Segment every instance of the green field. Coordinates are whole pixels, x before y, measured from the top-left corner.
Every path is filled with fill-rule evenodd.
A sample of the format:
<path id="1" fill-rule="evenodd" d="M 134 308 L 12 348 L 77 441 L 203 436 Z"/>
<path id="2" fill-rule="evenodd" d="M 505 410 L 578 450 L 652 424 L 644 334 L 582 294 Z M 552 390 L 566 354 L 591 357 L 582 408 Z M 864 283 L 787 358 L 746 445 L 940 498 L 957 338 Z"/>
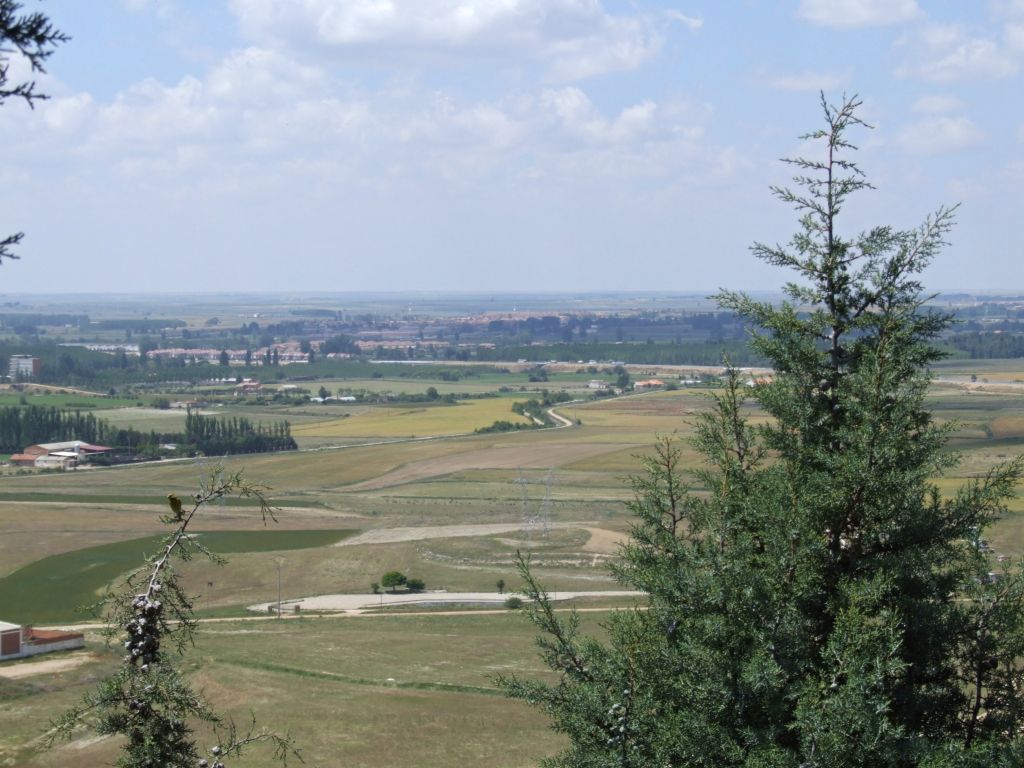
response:
<path id="1" fill-rule="evenodd" d="M 127 407 L 136 405 L 138 401 L 134 399 L 119 398 L 100 395 L 91 396 L 80 393 L 63 393 L 59 391 L 52 393 L 21 393 L 8 390 L 0 390 L 0 407 L 7 406 L 30 405 L 42 407 L 53 407 L 74 410 L 88 410 L 103 411 Z"/>
<path id="2" fill-rule="evenodd" d="M 157 551 L 162 539 L 161 535 L 142 538 L 85 548 L 41 559 L 0 579 L 0 603 L 8 615 L 17 615 L 20 623 L 31 624 L 67 621 L 78 615 L 82 621 L 92 615 L 84 611 L 85 606 L 95 603 L 118 577 L 144 565 L 146 556 Z M 196 534 L 196 540 L 212 551 L 222 554 L 249 552 L 264 553 L 330 546 L 351 533 L 337 530 L 269 531 L 215 531 Z"/>

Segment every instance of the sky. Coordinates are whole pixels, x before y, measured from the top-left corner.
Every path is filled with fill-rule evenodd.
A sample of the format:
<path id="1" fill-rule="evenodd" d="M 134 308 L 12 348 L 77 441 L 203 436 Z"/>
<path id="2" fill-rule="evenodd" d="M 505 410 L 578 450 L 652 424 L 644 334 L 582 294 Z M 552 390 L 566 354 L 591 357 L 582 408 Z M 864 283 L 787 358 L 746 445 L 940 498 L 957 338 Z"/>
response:
<path id="1" fill-rule="evenodd" d="M 876 188 L 851 199 L 839 224 L 845 234 L 883 224 L 910 230 L 941 206 L 961 203 L 950 244 L 924 275 L 930 290 L 1024 290 L 1024 0 L 217 0 L 21 0 L 27 10 L 41 10 L 73 38 L 54 53 L 37 85 L 53 97 L 33 110 L 10 99 L 0 109 L 0 232 L 26 232 L 19 259 L 0 265 L 0 293 L 314 291 L 653 291 L 774 290 L 791 276 L 752 257 L 752 242 L 787 242 L 797 228 L 797 213 L 771 196 L 771 185 L 787 185 L 794 170 L 779 158 L 820 154 L 820 147 L 798 137 L 822 126 L 820 92 L 833 103 L 856 93 L 863 101 L 859 115 L 873 127 L 852 132 L 857 161 Z M 10 80 L 28 76 L 23 60 L 10 59 Z"/>

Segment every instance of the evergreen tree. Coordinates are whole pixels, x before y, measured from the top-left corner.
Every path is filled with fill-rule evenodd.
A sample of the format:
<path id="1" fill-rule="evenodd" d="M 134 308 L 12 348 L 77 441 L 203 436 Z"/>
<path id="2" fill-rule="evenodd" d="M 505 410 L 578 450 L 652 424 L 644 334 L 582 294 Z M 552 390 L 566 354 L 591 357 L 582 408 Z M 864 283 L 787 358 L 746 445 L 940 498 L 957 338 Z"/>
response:
<path id="1" fill-rule="evenodd" d="M 797 273 L 782 306 L 756 302 L 741 294 L 722 293 L 718 302 L 760 329 L 751 346 L 770 360 L 776 375 L 752 389 L 751 398 L 771 418 L 766 427 L 748 424 L 744 384 L 734 371 L 712 410 L 698 422 L 696 444 L 707 463 L 695 476 L 708 495 L 691 495 L 681 479 L 680 448 L 664 438 L 633 483 L 636 524 L 614 572 L 620 582 L 649 593 L 647 610 L 617 612 L 609 619 L 607 643 L 579 635 L 577 619 L 559 620 L 525 560 L 521 565 L 546 662 L 561 675 L 556 684 L 504 679 L 509 694 L 542 706 L 571 744 L 550 766 L 731 766 L 804 768 L 842 766 L 1015 766 L 1024 764 L 1024 590 L 1019 567 L 997 574 L 981 533 L 1000 515 L 1024 468 L 1020 457 L 944 497 L 931 479 L 956 462 L 943 448 L 950 429 L 936 424 L 924 406 L 929 364 L 939 356 L 931 343 L 951 318 L 928 311 L 918 276 L 940 248 L 952 221 L 952 210 L 941 209 L 914 232 L 879 227 L 849 238 L 839 234 L 837 216 L 850 194 L 870 187 L 849 156 L 848 130 L 860 126 L 855 98 L 833 108 L 823 100 L 826 128 L 804 137 L 825 145 L 824 161 L 796 160 L 798 190 L 772 190 L 801 213 L 800 229 L 788 247 L 753 246 L 756 256 Z"/>
<path id="2" fill-rule="evenodd" d="M 285 766 L 289 757 L 301 758 L 290 737 L 256 727 L 255 714 L 250 728 L 239 731 L 234 721 L 215 712 L 182 671 L 179 659 L 192 644 L 198 626 L 194 611 L 195 598 L 185 593 L 175 562 L 187 562 L 197 555 L 221 564 L 223 559 L 206 549 L 188 530 L 192 521 L 206 506 L 232 496 L 256 500 L 264 523 L 277 520 L 263 493 L 265 488 L 244 482 L 240 473 L 226 475 L 218 468 L 201 482 L 197 494 L 183 499 L 173 492 L 166 497 L 171 512 L 159 519 L 171 528 L 157 552 L 123 580 L 118 589 L 107 593 L 96 607 L 105 613 L 107 641 L 116 641 L 125 651 L 121 664 L 78 704 L 53 721 L 47 738 L 52 746 L 59 738 L 72 738 L 81 726 L 89 727 L 101 736 L 117 735 L 122 737 L 118 768 L 178 767 L 183 768 L 226 768 L 225 760 L 238 756 L 253 743 L 268 742 L 274 747 L 274 755 Z M 203 757 L 194 732 L 199 725 L 209 725 L 214 744 L 208 751 L 209 759 Z"/>
<path id="3" fill-rule="evenodd" d="M 21 99 L 32 108 L 37 100 L 46 100 L 48 96 L 36 90 L 36 81 L 10 82 L 7 77 L 10 70 L 10 56 L 13 52 L 21 57 L 28 63 L 32 74 L 45 72 L 43 64 L 51 56 L 57 45 L 68 40 L 68 36 L 56 29 L 45 15 L 38 12 L 22 13 L 21 3 L 10 0 L 0 0 L 0 106 L 9 98 Z M 0 238 L 0 260 L 20 258 L 11 250 L 20 243 L 24 235 L 20 232 Z"/>

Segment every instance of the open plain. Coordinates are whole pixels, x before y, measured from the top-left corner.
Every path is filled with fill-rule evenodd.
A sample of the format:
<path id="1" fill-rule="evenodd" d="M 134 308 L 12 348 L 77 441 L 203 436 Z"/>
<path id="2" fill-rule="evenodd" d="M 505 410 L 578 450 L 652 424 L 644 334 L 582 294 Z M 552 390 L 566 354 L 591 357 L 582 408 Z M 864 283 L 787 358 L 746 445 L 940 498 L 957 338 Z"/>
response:
<path id="1" fill-rule="evenodd" d="M 255 505 L 237 500 L 205 510 L 196 530 L 212 547 L 228 554 L 225 566 L 194 560 L 183 569 L 203 624 L 184 666 L 214 703 L 242 723 L 250 717 L 293 735 L 309 765 L 526 766 L 555 751 L 561 742 L 536 711 L 502 697 L 495 684 L 497 674 L 547 675 L 533 645 L 534 629 L 519 612 L 500 609 L 499 579 L 508 593 L 517 589 L 516 551 L 527 553 L 549 591 L 594 594 L 577 601 L 585 627 L 599 634 L 605 612 L 638 603 L 637 595 L 620 594 L 606 567 L 631 526 L 625 477 L 636 471 L 658 433 L 690 439 L 695 418 L 708 407 L 713 388 L 686 387 L 559 406 L 559 427 L 477 435 L 471 430 L 503 416 L 509 398 L 490 398 L 479 422 L 466 422 L 458 408 L 437 408 L 429 423 L 418 410 L 311 420 L 304 429 L 317 438 L 298 452 L 151 463 L 131 467 L 3 477 L 0 481 L 0 605 L 23 616 L 22 623 L 78 626 L 91 620 L 74 607 L 98 598 L 156 544 L 166 493 L 192 494 L 200 477 L 220 465 L 268 487 L 278 521 L 263 523 Z M 48 722 L 115 666 L 118 655 L 104 646 L 95 624 L 87 633 L 87 653 L 50 668 L 7 662 L 0 679 L 0 764 L 35 766 L 92 766 L 113 760 L 118 744 L 85 733 L 69 743 L 41 749 Z M 1024 441 L 1024 404 L 1016 392 L 971 387 L 969 363 L 944 367 L 929 399 L 937 419 L 955 424 L 951 449 L 962 452 L 959 466 L 939 483 L 944 492 L 1018 452 Z M 425 581 L 424 606 L 373 595 L 370 585 L 391 569 Z M 998 554 L 1024 554 L 1024 508 L 1019 497 L 988 537 Z M 246 765 L 271 765 L 269 756 L 254 748 Z M 267 614 L 276 608 L 279 586 L 286 621 Z M 25 589 L 26 579 L 44 584 L 42 593 Z M 460 422 L 443 424 L 443 413 L 459 413 Z M 443 604 L 456 593 L 468 593 L 458 605 Z M 44 590 L 72 583 L 47 600 Z M 999 375 L 1012 383 L 1021 374 L 1006 370 Z M 696 467 L 696 452 L 686 447 L 686 461 Z M 352 430 L 359 420 L 381 429 Z M 358 618 L 337 611 L 360 608 Z"/>

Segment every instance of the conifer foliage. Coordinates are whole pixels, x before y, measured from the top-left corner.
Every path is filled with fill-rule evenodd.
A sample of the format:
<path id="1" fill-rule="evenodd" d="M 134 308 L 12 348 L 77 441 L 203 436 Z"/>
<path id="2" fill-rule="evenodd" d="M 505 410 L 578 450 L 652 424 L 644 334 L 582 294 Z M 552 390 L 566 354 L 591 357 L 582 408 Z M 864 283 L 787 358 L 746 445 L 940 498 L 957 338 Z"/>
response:
<path id="1" fill-rule="evenodd" d="M 0 0 L 0 106 L 10 98 L 21 99 L 31 108 L 37 100 L 46 100 L 48 96 L 38 91 L 34 80 L 13 83 L 8 80 L 11 54 L 22 57 L 28 64 L 33 74 L 45 72 L 44 64 L 59 44 L 67 41 L 69 37 L 56 28 L 44 14 L 38 12 L 22 13 L 21 3 L 11 0 Z M 0 260 L 20 258 L 11 250 L 22 241 L 24 234 L 20 232 L 0 238 Z"/>
<path id="2" fill-rule="evenodd" d="M 804 138 L 823 146 L 823 160 L 794 159 L 796 188 L 772 190 L 800 213 L 800 229 L 787 247 L 754 245 L 755 256 L 796 273 L 779 307 L 726 291 L 717 300 L 759 327 L 751 346 L 771 361 L 774 377 L 750 389 L 735 371 L 698 425 L 696 444 L 706 463 L 693 475 L 706 494 L 692 495 L 683 481 L 679 446 L 663 438 L 633 483 L 635 526 L 614 572 L 620 582 L 649 593 L 648 609 L 613 614 L 605 643 L 581 635 L 576 617 L 563 621 L 554 614 L 542 587 L 521 561 L 545 660 L 560 676 L 556 684 L 510 678 L 503 681 L 509 694 L 541 706 L 571 743 L 549 766 L 716 766 L 827 768 L 842 766 L 1015 766 L 1024 764 L 1024 591 L 1019 566 L 1000 570 L 983 540 L 984 530 L 999 517 L 1024 469 L 1020 457 L 947 495 L 931 480 L 957 461 L 944 447 L 950 430 L 934 421 L 925 406 L 929 364 L 940 356 L 931 343 L 951 318 L 929 311 L 918 276 L 942 246 L 955 211 L 942 208 L 913 232 L 880 227 L 849 237 L 840 234 L 838 215 L 851 194 L 871 187 L 852 160 L 848 133 L 862 127 L 855 98 L 833 107 L 822 98 L 826 126 Z M 752 425 L 747 419 L 752 404 L 771 417 L 767 425 Z"/>
<path id="3" fill-rule="evenodd" d="M 256 727 L 255 716 L 250 727 L 241 732 L 233 721 L 216 713 L 183 673 L 176 659 L 192 644 L 197 624 L 193 609 L 194 599 L 183 590 L 174 562 L 191 560 L 197 553 L 219 563 L 224 561 L 204 547 L 188 528 L 204 507 L 233 495 L 257 500 L 264 522 L 274 515 L 263 494 L 265 488 L 246 483 L 240 473 L 228 474 L 215 468 L 193 497 L 184 499 L 173 493 L 166 498 L 171 512 L 160 519 L 172 529 L 155 555 L 126 578 L 122 588 L 109 594 L 103 602 L 109 640 L 121 644 L 124 653 L 120 667 L 80 704 L 52 722 L 51 742 L 62 736 L 70 739 L 83 724 L 101 735 L 119 734 L 124 740 L 118 766 L 122 768 L 225 768 L 225 761 L 237 756 L 250 744 L 270 741 L 276 757 L 285 765 L 289 756 L 300 758 L 290 738 Z M 211 727 L 214 744 L 202 756 L 193 729 L 201 723 Z"/>

